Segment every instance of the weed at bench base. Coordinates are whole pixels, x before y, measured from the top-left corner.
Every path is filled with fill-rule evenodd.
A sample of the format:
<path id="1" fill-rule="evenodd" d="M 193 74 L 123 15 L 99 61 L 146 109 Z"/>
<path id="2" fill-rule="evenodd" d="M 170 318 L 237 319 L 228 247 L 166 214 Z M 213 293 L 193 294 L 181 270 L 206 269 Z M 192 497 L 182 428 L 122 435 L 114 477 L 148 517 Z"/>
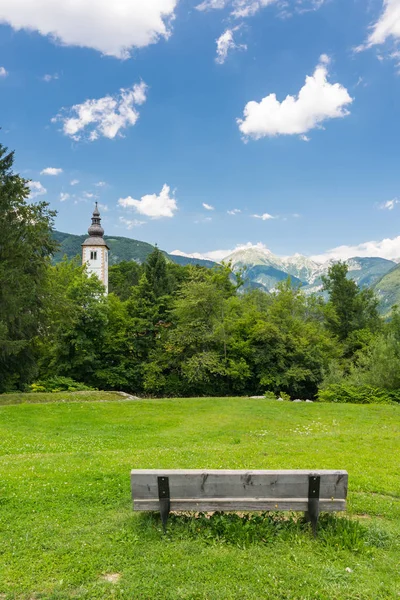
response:
<path id="1" fill-rule="evenodd" d="M 168 522 L 167 535 L 171 541 L 190 539 L 203 541 L 207 544 L 235 545 L 239 548 L 247 548 L 253 544 L 270 545 L 282 543 L 307 543 L 312 536 L 310 523 L 297 513 L 292 514 L 282 513 L 259 513 L 245 514 L 214 512 L 216 513 L 171 513 Z M 373 548 L 389 547 L 391 536 L 377 527 L 370 529 L 364 526 L 358 521 L 345 517 L 326 514 L 321 514 L 319 522 L 317 540 L 313 540 L 316 545 L 363 554 L 370 554 Z M 161 521 L 158 513 L 145 513 L 140 515 L 140 529 L 144 536 L 148 535 L 152 538 L 155 531 L 161 534 Z"/>

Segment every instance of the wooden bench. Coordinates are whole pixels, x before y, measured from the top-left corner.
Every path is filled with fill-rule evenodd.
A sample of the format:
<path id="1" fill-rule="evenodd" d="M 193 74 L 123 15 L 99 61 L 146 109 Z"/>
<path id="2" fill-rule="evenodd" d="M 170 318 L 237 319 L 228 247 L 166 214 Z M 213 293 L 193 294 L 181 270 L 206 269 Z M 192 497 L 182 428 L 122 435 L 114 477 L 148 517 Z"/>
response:
<path id="1" fill-rule="evenodd" d="M 223 511 L 303 511 L 311 522 L 314 535 L 316 535 L 319 512 L 345 511 L 346 507 L 348 476 L 347 471 L 312 470 L 285 470 L 279 471 L 257 470 L 131 470 L 131 488 L 135 511 L 160 511 L 163 526 L 165 531 L 169 512 L 190 511 L 200 512 Z"/>

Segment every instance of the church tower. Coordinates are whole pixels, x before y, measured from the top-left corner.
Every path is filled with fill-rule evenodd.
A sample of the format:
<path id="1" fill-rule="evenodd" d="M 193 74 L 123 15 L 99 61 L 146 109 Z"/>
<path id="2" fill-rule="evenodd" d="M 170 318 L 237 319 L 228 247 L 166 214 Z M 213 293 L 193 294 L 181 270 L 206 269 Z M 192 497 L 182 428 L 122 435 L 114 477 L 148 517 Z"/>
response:
<path id="1" fill-rule="evenodd" d="M 104 230 L 101 225 L 101 220 L 97 202 L 96 202 L 92 217 L 92 223 L 88 229 L 89 236 L 82 245 L 82 263 L 87 265 L 88 274 L 95 273 L 105 287 L 106 295 L 108 292 L 108 252 L 109 248 L 103 238 Z"/>

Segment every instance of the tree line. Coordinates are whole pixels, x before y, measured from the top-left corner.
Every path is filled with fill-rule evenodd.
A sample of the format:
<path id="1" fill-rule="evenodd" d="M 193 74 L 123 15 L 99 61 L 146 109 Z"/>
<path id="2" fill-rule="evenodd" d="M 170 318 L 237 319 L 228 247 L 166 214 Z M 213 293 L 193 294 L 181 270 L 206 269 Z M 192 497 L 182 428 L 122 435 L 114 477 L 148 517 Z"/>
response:
<path id="1" fill-rule="evenodd" d="M 330 299 L 314 295 L 308 296 L 285 281 L 273 294 L 247 288 L 241 274 L 233 274 L 228 264 L 209 269 L 191 265 L 183 267 L 172 263 L 156 248 L 143 265 L 127 260 L 110 268 L 108 297 L 96 275 L 89 276 L 79 257 L 53 265 L 51 260 L 58 247 L 51 236 L 55 215 L 46 202 L 30 202 L 28 182 L 13 172 L 14 154 L 0 145 L 0 392 L 27 390 L 32 383 L 56 377 L 66 377 L 100 389 L 111 389 L 157 396 L 193 396 L 256 395 L 270 392 L 295 398 L 315 398 L 318 394 L 337 401 L 349 393 L 364 397 L 372 390 L 382 390 L 394 400 L 400 387 L 400 316 L 395 307 L 391 319 L 385 322 L 378 315 L 377 300 L 371 291 L 359 289 L 354 281 L 347 278 L 347 266 L 340 262 L 332 266 L 322 284 Z"/>

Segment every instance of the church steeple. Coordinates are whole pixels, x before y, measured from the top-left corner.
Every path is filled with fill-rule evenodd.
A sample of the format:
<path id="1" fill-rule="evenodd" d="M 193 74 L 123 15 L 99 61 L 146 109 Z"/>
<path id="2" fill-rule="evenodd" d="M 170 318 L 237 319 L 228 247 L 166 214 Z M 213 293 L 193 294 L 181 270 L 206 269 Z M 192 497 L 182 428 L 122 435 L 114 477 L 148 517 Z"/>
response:
<path id="1" fill-rule="evenodd" d="M 103 238 L 104 234 L 104 230 L 101 224 L 101 219 L 97 201 L 96 201 L 91 220 L 92 222 L 88 229 L 89 236 L 82 245 L 82 263 L 87 265 L 87 272 L 96 274 L 105 287 L 106 293 L 108 293 L 108 246 Z"/>
<path id="2" fill-rule="evenodd" d="M 88 231 L 89 236 L 94 237 L 103 237 L 104 233 L 104 230 L 101 225 L 101 220 L 100 213 L 98 208 L 98 204 L 99 203 L 95 202 L 95 207 L 93 211 L 92 218 L 92 224 L 89 226 Z"/>

